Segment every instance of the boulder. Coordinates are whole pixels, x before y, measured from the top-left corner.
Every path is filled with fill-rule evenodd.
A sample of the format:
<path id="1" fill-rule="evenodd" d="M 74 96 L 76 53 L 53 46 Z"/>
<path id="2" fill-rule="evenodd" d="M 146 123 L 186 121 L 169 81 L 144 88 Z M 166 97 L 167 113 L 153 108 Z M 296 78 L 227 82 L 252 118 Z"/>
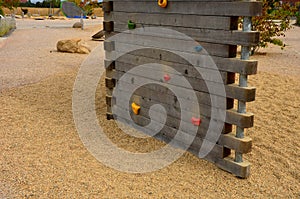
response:
<path id="1" fill-rule="evenodd" d="M 82 28 L 82 24 L 79 22 L 77 22 L 73 24 L 73 28 Z"/>
<path id="2" fill-rule="evenodd" d="M 86 46 L 81 43 L 81 39 L 69 39 L 67 40 L 62 40 L 57 42 L 57 51 L 60 52 L 77 53 L 84 54 L 88 54 L 90 51 L 90 49 Z"/>

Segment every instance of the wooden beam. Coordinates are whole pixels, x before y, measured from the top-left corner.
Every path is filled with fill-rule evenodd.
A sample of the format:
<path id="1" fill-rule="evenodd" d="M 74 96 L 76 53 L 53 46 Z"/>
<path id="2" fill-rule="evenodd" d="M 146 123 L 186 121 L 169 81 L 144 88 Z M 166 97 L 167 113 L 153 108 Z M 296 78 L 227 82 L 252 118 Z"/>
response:
<path id="1" fill-rule="evenodd" d="M 177 13 L 175 14 L 186 13 L 200 15 L 230 16 L 257 16 L 261 15 L 262 11 L 262 2 L 254 1 L 245 2 L 245 1 L 222 2 L 202 1 L 197 1 L 197 3 L 190 1 L 169 1 L 167 8 L 161 8 L 158 6 L 156 1 L 143 1 L 114 1 L 114 11 L 127 12 L 152 13 Z"/>

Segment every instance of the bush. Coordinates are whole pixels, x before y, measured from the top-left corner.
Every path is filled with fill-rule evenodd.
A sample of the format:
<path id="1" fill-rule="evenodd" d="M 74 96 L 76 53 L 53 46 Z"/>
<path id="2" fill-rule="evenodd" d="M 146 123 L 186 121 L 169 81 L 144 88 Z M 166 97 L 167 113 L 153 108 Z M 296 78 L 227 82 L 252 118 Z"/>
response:
<path id="1" fill-rule="evenodd" d="M 285 32 L 291 28 L 292 28 L 290 21 L 292 17 L 296 15 L 297 11 L 297 7 L 290 4 L 286 3 L 281 4 L 278 0 L 263 0 L 263 9 L 262 16 L 257 17 L 253 17 L 252 22 L 252 29 L 260 32 L 260 39 L 259 44 L 252 49 L 252 55 L 256 51 L 261 47 L 263 48 L 267 47 L 269 43 L 280 46 L 283 49 L 285 45 L 282 40 L 277 37 L 285 36 Z"/>
<path id="2" fill-rule="evenodd" d="M 299 10 L 296 16 L 296 25 L 300 26 L 300 12 Z M 299 9 L 300 11 L 300 8 Z"/>
<path id="3" fill-rule="evenodd" d="M 5 35 L 11 31 L 9 30 L 15 29 L 16 27 L 16 23 L 15 19 L 11 18 L 3 18 L 5 19 L 1 19 L 0 22 L 0 37 Z"/>
<path id="4" fill-rule="evenodd" d="M 3 15 L 4 17 L 4 13 L 1 6 L 0 7 L 0 15 Z"/>

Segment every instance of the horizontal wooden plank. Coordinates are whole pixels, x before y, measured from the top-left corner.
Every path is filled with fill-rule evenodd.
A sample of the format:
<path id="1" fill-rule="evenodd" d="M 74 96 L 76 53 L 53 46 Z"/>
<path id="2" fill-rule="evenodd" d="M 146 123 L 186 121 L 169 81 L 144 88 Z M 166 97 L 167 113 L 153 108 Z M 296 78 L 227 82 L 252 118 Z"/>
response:
<path id="1" fill-rule="evenodd" d="M 107 60 L 105 58 L 104 62 L 104 66 L 106 70 L 114 70 L 115 68 L 115 61 Z"/>
<path id="2" fill-rule="evenodd" d="M 113 42 L 106 40 L 105 39 L 103 46 L 104 44 L 104 50 L 110 52 L 115 50 L 115 47 L 114 42 Z"/>
<path id="3" fill-rule="evenodd" d="M 191 119 L 193 117 L 187 118 L 183 118 L 183 120 L 181 120 L 177 118 L 175 118 L 168 114 L 166 118 L 166 123 L 162 123 L 164 115 L 165 114 L 163 114 L 159 112 L 153 111 L 157 117 L 153 118 L 154 121 L 163 125 L 167 125 L 167 126 L 178 130 L 179 129 L 179 125 L 181 125 L 182 129 L 181 130 L 189 135 L 191 131 L 192 133 L 192 127 L 195 128 L 192 124 Z M 124 112 L 124 114 L 129 111 L 133 120 L 135 120 L 135 118 L 142 118 L 143 120 L 144 121 L 140 121 L 139 125 L 144 126 L 148 125 L 150 123 L 149 110 L 148 108 L 142 107 L 141 107 L 139 115 L 134 115 L 132 111 L 132 110 L 127 107 L 126 108 L 120 107 L 116 107 L 116 105 L 113 106 L 114 109 L 118 110 L 118 112 Z M 201 124 L 198 129 L 197 132 L 197 136 L 201 138 L 203 138 L 206 136 L 209 125 L 210 119 L 203 116 L 201 118 Z M 216 131 L 216 127 L 211 127 L 213 128 L 212 130 Z M 208 137 L 208 140 L 210 140 L 210 137 Z"/>
<path id="4" fill-rule="evenodd" d="M 171 118 L 174 118 L 170 122 L 170 126 L 174 126 L 182 120 L 181 116 L 181 114 L 190 115 L 195 115 L 196 117 L 196 113 L 190 109 L 190 114 L 189 111 L 185 109 L 181 109 L 176 107 L 178 105 L 174 104 L 167 104 L 163 102 L 156 101 L 152 99 L 148 99 L 144 97 L 133 95 L 132 100 L 127 104 L 132 104 L 130 103 L 134 102 L 138 104 L 142 107 L 142 112 L 140 113 L 146 117 L 151 106 L 155 104 L 160 104 L 164 106 L 168 114 Z M 204 105 L 198 105 L 200 110 L 201 116 L 197 116 L 200 117 L 208 124 L 208 119 L 209 121 L 211 117 L 210 112 L 211 114 L 211 108 Z M 227 110 L 226 113 L 226 117 L 225 121 L 227 122 L 223 130 L 223 133 L 227 133 L 231 132 L 232 128 L 231 127 L 231 123 L 229 123 L 232 119 L 237 117 L 236 115 L 232 115 L 232 110 Z M 246 115 L 240 114 L 238 120 L 233 120 L 236 122 L 232 124 L 243 126 L 244 124 L 245 126 L 245 119 Z M 107 96 L 106 101 L 109 106 L 111 106 L 115 104 L 112 100 L 111 96 Z M 189 123 L 191 118 L 184 118 L 183 121 L 187 122 Z M 201 135 L 205 135 L 206 131 L 201 131 Z M 130 111 L 130 108 L 126 107 L 123 108 L 127 110 L 128 111 Z M 219 110 L 214 110 L 217 111 Z"/>
<path id="5" fill-rule="evenodd" d="M 112 79 L 110 78 L 113 78 L 115 71 L 111 69 L 107 69 L 105 70 L 106 74 L 105 72 L 106 78 Z"/>
<path id="6" fill-rule="evenodd" d="M 171 91 L 170 88 L 165 87 L 155 84 L 148 84 L 141 87 L 139 88 L 140 92 L 138 93 L 142 96 L 146 96 L 150 98 L 151 98 L 151 95 L 157 95 L 156 98 L 157 101 L 161 101 L 166 97 L 170 100 L 174 100 L 174 95 Z M 207 93 L 203 92 L 194 91 L 194 92 L 198 99 L 198 101 L 193 101 L 189 96 L 190 93 L 184 88 L 177 87 L 176 89 L 179 94 L 177 97 L 180 98 L 190 100 L 190 103 L 197 103 L 209 105 L 211 106 L 211 97 L 215 97 L 214 96 Z M 131 83 L 131 82 L 130 82 L 123 81 L 119 82 L 119 90 L 127 92 L 131 92 L 131 88 L 132 89 L 137 86 L 136 85 Z M 214 107 L 222 109 L 224 108 L 223 104 L 223 100 L 227 102 L 227 98 L 218 97 L 214 99 L 216 102 L 214 105 Z M 231 107 L 226 107 L 229 108 Z"/>
<path id="7" fill-rule="evenodd" d="M 126 103 L 130 104 L 134 102 L 143 108 L 141 112 L 142 116 L 144 113 L 146 118 L 148 116 L 148 112 L 152 105 L 157 104 L 161 104 L 165 109 L 168 115 L 174 119 L 169 122 L 173 124 L 169 126 L 174 125 L 178 123 L 182 120 L 189 123 L 192 117 L 201 117 L 205 121 L 210 120 L 211 118 L 212 107 L 208 105 L 202 104 L 191 103 L 191 102 L 187 100 L 182 101 L 190 105 L 191 109 L 182 108 L 177 100 L 174 100 L 175 95 L 171 101 L 167 95 L 165 99 L 161 97 L 162 101 L 155 100 L 155 97 L 149 98 L 142 95 L 134 94 L 133 95 L 130 102 L 125 102 L 120 99 L 112 99 L 120 101 L 118 102 L 126 105 Z M 226 115 L 225 120 L 226 123 L 231 124 L 238 126 L 242 128 L 249 128 L 253 126 L 254 115 L 251 113 L 238 113 L 235 109 L 230 109 L 225 111 Z M 222 109 L 214 108 L 214 112 L 221 114 Z M 200 115 L 197 115 L 197 113 L 193 107 L 198 107 L 200 111 Z M 181 118 L 182 114 L 191 116 L 188 118 Z M 111 96 L 107 96 L 107 100 L 112 100 Z M 130 111 L 128 107 L 123 108 Z M 109 105 L 115 105 L 115 101 L 113 103 Z M 136 93 L 139 93 L 138 89 Z M 211 119 L 217 119 L 216 117 Z M 122 92 L 119 93 L 122 94 Z M 172 123 L 175 122 L 175 124 Z M 227 133 L 229 132 L 224 132 Z"/>
<path id="8" fill-rule="evenodd" d="M 115 87 L 116 81 L 115 83 L 115 79 L 109 78 L 106 77 L 105 80 L 105 85 L 106 87 L 111 89 Z"/>
<path id="9" fill-rule="evenodd" d="M 187 100 L 188 96 L 184 98 L 175 95 L 169 91 L 169 93 L 164 93 L 158 92 L 163 90 L 165 89 L 156 85 L 148 85 L 141 87 L 134 91 L 132 95 L 132 97 L 136 99 L 136 103 L 140 101 L 145 103 L 147 108 L 151 105 L 147 106 L 147 101 L 151 102 L 155 102 L 158 104 L 162 103 L 163 104 L 168 104 L 172 106 L 168 107 L 168 111 L 172 113 L 174 115 L 176 115 L 177 111 L 180 110 L 184 110 L 188 112 L 195 113 L 196 113 L 193 107 L 199 107 L 201 110 L 201 114 L 206 115 L 204 116 L 210 117 L 211 113 L 211 103 L 209 94 L 208 96 L 203 95 L 202 94 L 203 98 L 199 98 L 198 95 L 198 102 L 195 102 L 188 99 Z M 220 115 L 222 110 L 226 110 L 227 109 L 222 107 L 218 104 L 217 104 L 214 111 L 220 112 Z M 119 89 L 118 92 L 121 95 L 125 95 L 130 91 L 125 88 L 124 90 Z M 187 102 L 192 106 L 187 106 L 181 107 L 179 101 L 177 100 L 182 100 L 183 102 Z M 152 90 L 153 88 L 157 88 L 157 90 Z M 180 118 L 180 115 L 178 115 L 178 118 Z"/>
<path id="10" fill-rule="evenodd" d="M 111 1 L 103 1 L 102 6 L 102 10 L 105 12 L 109 12 L 113 11 L 113 2 Z"/>
<path id="11" fill-rule="evenodd" d="M 121 34 L 114 32 L 105 35 L 108 37 L 118 35 L 118 37 L 112 37 L 111 40 L 116 39 L 115 45 L 115 49 L 121 52 L 125 50 L 127 52 L 132 51 L 138 49 L 149 48 L 160 49 L 168 51 L 177 51 L 185 53 L 188 53 L 189 56 L 194 55 L 207 55 L 220 57 L 231 58 L 236 57 L 237 50 L 237 46 L 233 45 L 223 44 L 210 43 L 206 42 L 198 42 L 194 40 L 186 35 L 178 33 L 177 38 L 171 37 L 173 36 L 168 36 L 170 31 L 167 29 L 163 29 L 156 33 L 153 31 L 150 33 L 147 31 L 142 31 L 141 34 L 133 34 L 123 33 Z M 200 45 L 206 51 L 196 52 L 195 47 Z M 149 34 L 156 34 L 154 36 Z"/>
<path id="12" fill-rule="evenodd" d="M 167 8 L 162 8 L 157 5 L 157 1 L 114 1 L 114 11 L 128 12 L 151 13 L 180 13 L 184 14 L 185 13 L 201 15 L 207 15 L 230 16 L 259 16 L 262 12 L 262 3 L 257 1 L 253 1 L 245 2 L 247 1 L 229 2 L 214 2 L 208 1 L 204 2 L 200 1 L 196 3 L 192 1 L 169 1 Z"/>
<path id="13" fill-rule="evenodd" d="M 106 1 L 111 2 L 124 1 L 131 2 L 136 2 L 140 0 L 104 0 L 104 2 L 108 2 Z M 230 2 L 239 1 L 241 0 L 209 0 L 212 2 Z M 207 0 L 188 0 L 191 2 L 207 2 Z M 184 0 L 172 0 L 170 1 L 177 2 L 181 2 Z M 146 2 L 147 1 L 154 1 L 152 0 L 142 0 Z"/>
<path id="14" fill-rule="evenodd" d="M 189 65 L 177 64 L 168 65 L 171 63 L 167 63 L 169 64 L 164 64 L 160 67 L 155 67 L 156 74 L 160 74 L 163 81 L 164 74 L 165 75 L 169 75 L 171 79 L 172 78 L 182 78 L 182 77 L 190 79 L 202 80 L 215 82 L 219 82 L 220 79 L 222 79 L 223 84 L 227 84 L 227 72 L 219 72 L 220 78 L 216 78 L 213 76 L 216 72 L 217 71 L 206 68 L 201 68 L 201 72 L 207 74 L 203 76 L 195 69 L 195 68 Z M 132 69 L 135 68 L 135 72 L 136 71 L 141 71 L 141 70 L 146 74 L 150 74 L 153 70 L 154 66 L 152 67 L 146 65 L 140 70 L 136 67 L 140 65 L 134 65 L 136 64 L 126 60 L 127 56 L 123 57 L 122 57 L 119 62 L 119 60 L 115 62 L 115 70 L 118 71 L 127 73 L 128 72 Z M 163 66 L 170 66 L 171 68 L 176 70 L 176 72 L 172 70 L 169 70 L 169 68 Z M 151 64 L 151 62 L 148 63 Z M 124 61 L 126 62 L 121 62 Z"/>
<path id="15" fill-rule="evenodd" d="M 214 81 L 214 78 L 205 76 L 203 78 L 201 74 L 202 73 L 210 74 L 209 73 L 215 70 L 213 70 L 206 68 L 201 68 L 201 73 L 195 68 L 189 65 L 178 64 L 174 63 L 170 64 L 163 64 L 166 65 L 170 66 L 177 71 L 176 72 L 175 74 L 173 70 L 169 70 L 168 68 L 158 67 L 154 70 L 160 71 L 162 74 L 166 74 L 169 75 L 171 79 L 173 75 L 177 77 L 180 76 L 188 77 L 197 79 L 210 81 Z M 132 63 L 125 63 L 120 61 L 116 61 L 115 64 L 115 70 L 123 72 L 127 72 L 137 66 Z M 231 84 L 235 83 L 235 73 L 226 72 L 222 71 L 218 71 L 224 84 Z M 152 68 L 150 67 L 148 68 L 145 64 L 144 67 L 148 69 L 144 71 L 145 73 L 149 71 L 152 72 Z M 111 78 L 113 77 L 112 75 Z"/>
<path id="16" fill-rule="evenodd" d="M 193 141 L 190 146 L 188 151 L 190 151 L 194 152 L 194 154 L 198 155 L 199 150 L 201 147 L 204 141 L 205 141 L 209 142 L 213 144 L 213 143 L 208 140 L 198 137 L 194 137 L 190 135 L 183 132 L 181 133 L 184 135 L 182 140 L 178 140 L 175 136 L 178 132 L 178 129 L 173 128 L 166 125 L 164 125 L 160 132 L 157 133 L 154 137 L 159 139 L 162 138 L 162 142 L 163 141 L 169 144 L 171 140 L 175 141 L 173 147 L 182 148 L 184 148 L 181 146 L 186 146 L 187 142 L 185 140 L 185 136 L 187 141 L 188 140 L 193 139 Z M 204 159 L 210 158 L 208 160 L 213 162 L 217 161 L 218 158 L 222 158 L 227 157 L 229 152 L 224 153 L 224 147 L 220 145 L 216 144 L 215 145 L 215 146 L 209 154 Z M 144 125 L 149 123 L 148 119 L 141 116 L 135 116 L 133 119 L 135 123 L 144 126 Z M 121 116 L 114 116 L 115 118 L 116 119 L 122 122 L 129 124 L 131 124 L 131 122 Z M 151 131 L 154 129 L 146 129 Z"/>
<path id="17" fill-rule="evenodd" d="M 216 65 L 219 70 L 222 71 L 237 73 L 248 75 L 257 74 L 257 61 L 253 60 L 242 60 L 235 58 L 223 58 L 214 56 L 210 56 Z M 141 56 L 145 57 L 150 58 L 152 62 L 159 60 L 173 63 L 178 64 L 187 64 L 187 60 L 186 60 L 179 56 L 175 54 L 177 51 L 175 50 L 171 52 L 175 52 L 174 53 L 170 53 L 165 49 L 160 45 L 158 49 L 152 48 L 154 49 L 146 49 L 144 48 L 141 50 L 132 51 L 126 54 L 137 56 Z M 111 52 L 116 50 L 120 54 L 126 52 L 126 49 L 140 49 L 143 47 L 141 46 L 129 44 L 125 44 L 117 42 L 115 47 L 115 42 L 105 41 L 104 44 L 104 49 L 106 50 L 107 58 L 112 58 L 110 54 Z M 194 52 L 186 52 L 189 53 L 196 53 Z M 178 52 L 180 54 L 185 52 Z M 200 67 L 205 67 L 205 65 L 204 65 Z M 133 58 L 137 59 L 136 57 Z"/>
<path id="18" fill-rule="evenodd" d="M 167 101 L 165 102 L 170 103 L 175 104 L 176 102 L 176 98 L 175 100 L 174 95 L 170 89 L 168 88 L 157 85 L 151 84 L 147 84 L 135 91 L 134 94 L 141 96 L 146 97 L 149 99 L 154 100 L 161 102 Z M 197 104 L 199 101 L 199 104 L 207 105 L 211 106 L 211 102 L 210 95 L 206 93 L 196 92 L 195 93 L 198 99 L 198 102 L 190 101 L 190 103 L 192 103 Z M 120 92 L 130 92 L 133 87 L 132 83 L 124 82 L 124 81 L 120 83 L 124 84 L 122 85 L 123 86 L 118 88 Z M 181 99 L 186 100 L 191 99 L 186 95 L 179 95 L 181 96 L 177 96 L 177 98 L 183 98 Z M 113 90 L 107 90 L 107 94 L 111 96 Z M 222 110 L 223 106 L 216 104 L 216 108 L 220 108 Z M 185 89 L 184 88 L 181 92 L 184 94 Z M 193 110 L 185 109 L 188 111 L 192 111 Z M 224 99 L 220 98 L 223 100 L 227 100 L 224 97 Z M 222 100 L 217 100 L 221 102 L 222 104 Z M 179 90 L 181 90 L 180 87 Z M 186 94 L 188 94 L 187 91 Z"/>
<path id="19" fill-rule="evenodd" d="M 252 147 L 252 139 L 249 137 L 240 138 L 234 137 L 236 136 L 232 133 L 228 133 L 230 134 L 225 134 L 221 136 L 218 142 L 218 144 L 222 145 L 234 150 L 235 151 L 244 154 L 244 153 L 248 153 L 251 151 Z"/>
<path id="20" fill-rule="evenodd" d="M 218 44 L 238 45 L 249 46 L 254 46 L 258 44 L 259 40 L 259 32 L 256 31 L 246 32 L 235 30 L 216 30 L 200 28 L 188 28 L 184 27 L 166 26 L 162 27 L 165 28 L 171 29 L 182 33 L 192 38 L 196 41 L 200 42 L 206 42 Z M 136 28 L 157 27 L 157 34 L 149 32 L 144 34 L 155 38 L 160 37 L 171 37 L 174 39 L 184 39 L 176 35 L 168 34 L 169 35 L 163 34 L 166 31 L 163 29 L 159 33 L 159 26 L 136 23 Z M 115 20 L 114 25 L 114 32 L 118 33 L 127 34 L 132 34 L 137 35 L 136 31 L 127 31 L 128 27 L 127 23 L 121 23 Z"/>
<path id="21" fill-rule="evenodd" d="M 196 114 L 195 109 L 191 108 L 191 109 L 186 109 L 181 107 L 177 100 L 175 100 L 167 96 L 164 99 L 162 95 L 161 97 L 161 101 L 156 100 L 155 95 L 154 93 L 150 93 L 153 94 L 149 98 L 144 95 L 143 96 L 137 95 L 134 94 L 132 97 L 132 101 L 129 102 L 134 102 L 138 104 L 143 107 L 146 107 L 148 110 L 152 105 L 157 104 L 163 104 L 168 114 L 175 118 L 180 120 L 181 118 L 181 112 L 189 112 L 192 114 Z M 229 124 L 233 124 L 243 128 L 249 128 L 253 126 L 254 115 L 251 113 L 242 114 L 233 109 L 228 109 L 230 110 L 226 110 L 226 115 L 225 122 Z M 200 102 L 197 104 L 192 103 L 191 101 L 186 102 L 193 105 L 190 107 L 195 107 L 195 106 L 199 107 L 201 116 L 203 116 L 210 119 L 211 117 L 212 108 L 210 105 L 202 104 L 204 103 Z M 220 115 L 222 110 L 214 107 L 214 111 L 219 113 Z M 224 133 L 228 133 L 231 131 L 224 131 Z M 185 121 L 189 122 L 189 118 Z M 139 93 L 138 89 L 136 93 Z"/>
<path id="22" fill-rule="evenodd" d="M 185 96 L 185 89 L 187 93 L 188 92 L 206 93 L 212 96 L 224 97 L 228 98 L 235 99 L 246 102 L 254 101 L 255 97 L 256 87 L 239 87 L 238 85 L 234 84 L 223 85 L 219 83 L 215 82 L 211 82 L 185 77 L 190 83 L 193 87 L 193 90 L 180 84 L 181 83 L 176 81 L 165 83 L 167 85 L 171 88 L 175 89 L 181 92 L 180 95 Z M 159 74 L 159 71 L 155 71 L 150 74 L 141 74 L 141 77 L 134 74 L 134 82 L 140 82 L 151 81 L 160 83 L 163 76 Z M 114 79 L 118 81 L 126 73 L 119 71 L 115 71 Z M 134 85 L 139 85 L 138 83 L 126 82 L 122 80 L 119 84 L 127 83 L 127 86 Z M 222 88 L 225 88 L 225 96 L 219 95 L 223 93 Z M 211 88 L 208 91 L 207 82 Z"/>
<path id="23" fill-rule="evenodd" d="M 114 22 L 112 21 L 103 21 L 103 30 L 106 32 L 113 32 L 114 30 Z"/>
<path id="24" fill-rule="evenodd" d="M 227 110 L 227 112 L 226 112 L 228 116 L 226 122 L 228 123 L 237 125 L 239 127 L 244 128 L 248 128 L 253 127 L 254 123 L 254 114 L 252 113 L 239 113 L 235 110 L 233 109 L 229 109 L 231 110 Z"/>
<path id="25" fill-rule="evenodd" d="M 233 99 L 236 99 L 240 101 L 247 102 L 251 102 L 255 100 L 256 92 L 256 88 L 254 87 L 240 87 L 239 85 L 235 84 L 227 84 L 229 85 L 225 85 L 226 95 L 226 97 Z"/>
<path id="26" fill-rule="evenodd" d="M 222 97 L 224 96 L 220 95 L 222 93 L 222 89 L 225 85 L 215 82 L 209 82 L 210 86 L 211 84 L 210 93 L 209 91 L 206 84 L 209 81 L 205 81 L 198 79 L 193 78 L 183 77 L 185 79 L 189 82 L 192 87 L 190 87 L 180 84 L 183 82 L 179 81 L 175 81 L 165 82 L 165 86 L 166 86 L 179 91 L 179 87 L 181 92 L 184 88 L 187 92 L 193 92 L 195 91 L 208 93 L 214 96 L 218 96 Z M 134 81 L 133 85 L 139 85 L 138 81 L 139 82 L 147 82 L 149 81 L 159 83 L 163 82 L 164 80 L 163 81 L 164 74 L 159 71 L 155 71 L 150 74 L 148 73 L 143 74 L 145 75 L 139 74 L 143 76 L 138 76 L 134 74 L 129 71 L 125 74 L 133 76 L 134 80 L 132 81 Z M 113 78 L 114 79 L 121 84 L 125 81 L 128 83 L 132 83 L 128 81 L 130 80 L 121 80 L 122 77 L 125 73 L 120 71 L 115 71 L 115 74 Z M 179 95 L 185 95 L 183 93 Z M 174 76 L 171 77 L 175 78 Z M 121 81 L 119 82 L 120 79 Z"/>
<path id="27" fill-rule="evenodd" d="M 111 112 L 107 112 L 106 115 L 107 120 L 114 120 L 114 117 L 112 113 Z"/>
<path id="28" fill-rule="evenodd" d="M 150 25 L 163 26 L 185 27 L 194 28 L 215 29 L 218 30 L 236 30 L 238 23 L 237 17 L 210 16 L 204 16 L 185 14 L 174 14 L 166 13 L 162 14 L 152 13 L 139 13 L 133 12 L 135 13 L 119 12 L 112 12 L 108 13 L 105 13 L 104 18 L 107 21 L 113 21 L 118 23 L 125 24 L 130 20 L 135 23 L 138 24 Z"/>
<path id="29" fill-rule="evenodd" d="M 190 123 L 192 116 L 201 118 L 203 122 L 204 128 L 200 128 L 200 130 L 205 130 L 203 131 L 199 131 L 203 137 L 205 134 L 208 126 L 205 126 L 209 124 L 209 120 L 211 119 L 210 112 L 212 111 L 211 108 L 200 105 L 200 110 L 201 115 L 197 116 L 194 112 L 190 112 L 183 110 L 181 110 L 181 112 L 176 112 L 171 108 L 172 112 L 167 112 L 167 113 L 170 117 L 171 118 L 168 124 L 173 127 L 174 126 L 179 123 L 183 121 L 183 122 Z M 226 116 L 225 121 L 226 123 L 236 125 L 242 128 L 249 128 L 253 126 L 253 114 L 250 113 L 246 114 L 240 114 L 236 115 L 234 110 L 231 109 L 226 111 Z M 142 107 L 141 111 L 141 115 L 148 118 L 148 114 L 149 108 L 152 107 L 148 104 L 144 102 L 145 103 L 138 104 Z M 164 104 L 160 102 L 156 102 L 156 104 L 163 104 L 165 108 L 172 107 L 172 104 Z M 186 118 L 182 118 L 181 116 L 182 112 L 186 112 L 185 113 L 185 115 L 189 115 L 191 117 Z M 127 106 L 126 110 L 131 111 Z M 156 121 L 160 123 L 161 120 Z"/>
<path id="30" fill-rule="evenodd" d="M 174 96 L 170 96 L 164 95 L 166 96 L 152 94 L 152 90 L 147 90 L 147 94 L 142 96 L 136 94 L 142 94 L 138 91 L 145 88 L 140 88 L 131 96 L 130 105 L 133 101 L 137 104 L 144 104 L 141 106 L 144 106 L 149 109 L 151 107 L 149 102 L 153 102 L 155 104 L 168 104 L 168 106 L 164 106 L 167 112 L 171 114 L 176 116 L 178 111 L 178 110 L 183 111 L 187 111 L 195 113 L 195 109 L 186 108 L 180 107 L 180 105 L 177 100 L 174 100 Z M 106 103 L 109 107 L 116 103 L 115 102 L 116 98 L 112 98 L 113 93 L 113 89 L 110 89 L 106 88 Z M 199 106 L 201 114 L 205 116 L 210 118 L 211 113 L 211 109 L 210 106 L 203 104 L 199 103 L 197 106 Z M 225 123 L 225 125 L 222 133 L 226 134 L 232 132 L 232 124 Z M 222 111 L 217 108 L 215 108 L 215 111 Z M 180 119 L 179 115 L 177 118 Z M 122 91 L 119 92 L 122 94 Z M 197 105 L 194 105 L 191 107 L 195 106 Z M 163 99 L 160 101 L 158 100 Z M 110 111 L 111 113 L 111 108 Z"/>
<path id="31" fill-rule="evenodd" d="M 250 163 L 246 161 L 244 161 L 240 163 L 235 162 L 231 159 L 227 157 L 228 158 L 220 159 L 217 162 L 216 160 L 216 165 L 220 168 L 235 175 L 236 176 L 241 178 L 245 178 L 249 177 L 250 173 Z"/>

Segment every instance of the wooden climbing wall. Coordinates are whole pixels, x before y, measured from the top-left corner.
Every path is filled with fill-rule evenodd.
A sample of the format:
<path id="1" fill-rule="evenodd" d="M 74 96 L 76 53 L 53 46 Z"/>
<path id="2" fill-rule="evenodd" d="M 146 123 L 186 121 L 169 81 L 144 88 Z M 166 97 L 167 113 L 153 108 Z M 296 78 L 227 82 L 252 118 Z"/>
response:
<path id="1" fill-rule="evenodd" d="M 241 87 L 236 79 L 241 75 L 245 76 L 257 74 L 257 61 L 241 60 L 237 55 L 237 46 L 252 46 L 257 44 L 259 40 L 259 32 L 244 32 L 238 29 L 238 17 L 248 17 L 261 15 L 262 5 L 259 1 L 207 0 L 191 0 L 187 1 L 177 0 L 170 0 L 165 8 L 158 6 L 158 2 L 154 0 L 143 0 L 139 1 L 127 0 L 116 0 L 112 1 L 104 1 L 103 5 L 104 15 L 104 29 L 106 38 L 110 37 L 132 28 L 151 27 L 160 27 L 169 28 L 185 34 L 199 42 L 212 58 L 220 72 L 226 90 L 226 117 L 222 133 L 217 143 L 213 149 L 204 159 L 214 163 L 219 167 L 240 177 L 245 178 L 249 176 L 250 170 L 250 163 L 245 161 L 237 162 L 229 156 L 235 153 L 244 154 L 251 151 L 252 141 L 250 137 L 236 138 L 233 126 L 244 129 L 253 127 L 254 115 L 250 113 L 240 113 L 234 104 L 239 101 L 245 103 L 254 101 L 256 88 L 247 86 Z M 196 138 L 188 150 L 193 154 L 197 155 L 206 133 L 211 119 L 211 102 L 207 87 L 201 75 L 183 58 L 159 49 L 147 48 L 147 43 L 129 43 L 126 45 L 142 45 L 143 49 L 127 53 L 116 60 L 111 60 L 109 54 L 119 50 L 115 42 L 105 41 L 104 46 L 107 55 L 105 60 L 106 74 L 106 88 L 107 118 L 112 119 L 123 116 L 114 115 L 112 111 L 116 99 L 112 98 L 113 89 L 123 75 L 136 66 L 148 63 L 159 63 L 167 65 L 173 68 L 183 75 L 191 84 L 197 96 L 201 111 L 201 124 L 198 129 Z M 154 104 L 162 104 L 167 111 L 168 116 L 164 127 L 156 137 L 168 143 L 173 138 L 181 121 L 181 110 L 175 95 L 168 89 L 160 85 L 150 84 L 138 88 L 132 95 L 127 107 L 118 107 L 130 112 L 131 116 L 135 123 L 144 126 L 150 122 L 149 109 Z M 141 107 L 138 115 L 133 114 L 131 107 L 132 102 Z M 159 41 L 160 37 L 150 36 L 152 40 Z M 161 71 L 161 79 L 166 76 L 166 71 Z M 189 117 L 184 122 L 191 122 Z M 140 78 L 147 78 L 146 75 Z"/>

